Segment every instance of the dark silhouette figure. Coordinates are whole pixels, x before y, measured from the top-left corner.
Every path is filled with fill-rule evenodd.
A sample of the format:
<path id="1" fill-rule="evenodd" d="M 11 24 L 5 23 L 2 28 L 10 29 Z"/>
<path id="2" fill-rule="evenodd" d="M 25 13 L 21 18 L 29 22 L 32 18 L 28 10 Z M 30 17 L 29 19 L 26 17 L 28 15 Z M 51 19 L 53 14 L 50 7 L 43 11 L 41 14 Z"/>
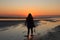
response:
<path id="1" fill-rule="evenodd" d="M 31 29 L 31 36 L 33 36 L 33 28 L 35 27 L 33 18 L 30 12 L 28 16 L 26 19 L 25 25 L 27 26 L 28 31 L 27 35 L 28 33 L 28 37 Z"/>

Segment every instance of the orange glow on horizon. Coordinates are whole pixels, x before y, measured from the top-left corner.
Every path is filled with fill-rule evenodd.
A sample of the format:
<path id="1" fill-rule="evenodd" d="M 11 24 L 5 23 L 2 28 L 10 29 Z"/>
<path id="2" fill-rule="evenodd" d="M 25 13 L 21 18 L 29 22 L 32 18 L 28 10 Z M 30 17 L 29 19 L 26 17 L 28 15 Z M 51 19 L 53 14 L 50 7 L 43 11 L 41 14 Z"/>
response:
<path id="1" fill-rule="evenodd" d="M 25 9 L 27 10 L 14 10 L 8 11 L 10 10 L 6 11 L 3 12 L 2 10 L 0 13 L 0 15 L 4 15 L 15 16 L 27 16 L 30 12 L 33 16 L 44 15 L 58 15 L 56 14 L 60 15 L 60 10 L 42 10 L 30 9 L 31 10 Z"/>
<path id="2" fill-rule="evenodd" d="M 37 16 L 48 15 L 60 15 L 60 6 L 59 8 L 60 3 L 58 1 L 60 0 L 45 0 L 47 1 L 43 0 L 5 0 L 7 1 L 3 0 L 5 1 L 1 0 L 0 3 L 0 16 L 25 16 L 26 17 L 30 12 L 33 16 Z"/>

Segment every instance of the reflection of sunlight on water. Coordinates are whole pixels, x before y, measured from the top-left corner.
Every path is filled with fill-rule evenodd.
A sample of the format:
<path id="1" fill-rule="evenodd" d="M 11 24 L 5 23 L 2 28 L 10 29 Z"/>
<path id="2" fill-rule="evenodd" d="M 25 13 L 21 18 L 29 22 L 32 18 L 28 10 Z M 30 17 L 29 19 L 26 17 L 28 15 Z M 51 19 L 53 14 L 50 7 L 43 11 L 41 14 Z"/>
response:
<path id="1" fill-rule="evenodd" d="M 25 25 L 21 23 L 22 24 L 18 24 L 14 26 L 8 27 L 10 28 L 6 31 L 1 31 L 0 34 L 0 40 L 24 40 L 25 37 L 23 36 L 27 34 L 27 29 Z M 51 29 L 57 26 L 58 25 L 60 25 L 60 21 L 54 22 L 45 21 L 41 21 L 37 24 L 39 24 L 36 28 L 36 33 L 33 34 L 37 35 L 37 39 L 39 35 L 40 36 L 44 35 L 49 31 L 53 31 Z"/>
<path id="2" fill-rule="evenodd" d="M 39 26 L 37 26 L 37 31 L 42 35 L 47 33 L 47 32 L 52 30 L 52 28 L 57 27 L 55 26 L 60 25 L 60 22 L 52 22 L 44 21 L 40 21 Z"/>
<path id="3" fill-rule="evenodd" d="M 23 38 L 22 36 L 24 36 L 26 34 L 26 32 L 25 33 L 22 32 L 26 31 L 26 27 L 23 26 L 23 24 L 18 24 L 17 27 L 13 28 L 13 26 L 11 26 L 11 28 L 9 28 L 7 31 L 2 31 L 0 32 L 0 39 L 4 40 L 5 39 L 5 40 L 9 40 L 10 39 L 10 40 L 16 40 L 17 39 L 17 40 L 22 40 Z M 3 39 L 3 38 L 5 38 Z M 6 36 L 6 37 L 5 37 Z"/>

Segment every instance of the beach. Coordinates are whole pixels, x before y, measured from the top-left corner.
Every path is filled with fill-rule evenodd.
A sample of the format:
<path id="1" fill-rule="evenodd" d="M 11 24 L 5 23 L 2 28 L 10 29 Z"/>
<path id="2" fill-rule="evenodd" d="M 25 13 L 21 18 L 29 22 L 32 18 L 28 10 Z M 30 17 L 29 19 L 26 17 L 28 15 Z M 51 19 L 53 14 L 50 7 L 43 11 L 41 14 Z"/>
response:
<path id="1" fill-rule="evenodd" d="M 0 21 L 0 40 L 28 40 L 26 39 L 28 38 L 23 36 L 27 35 L 27 29 L 25 25 L 24 26 L 25 20 L 22 21 L 22 20 L 19 21 Z M 35 21 L 36 29 L 35 27 L 36 32 L 34 32 L 34 35 L 33 40 L 37 40 L 38 39 L 39 40 L 39 38 L 47 34 L 49 31 L 54 32 L 52 29 L 59 25 L 60 25 L 60 18 L 52 18 L 50 19 L 54 21 L 47 20 L 49 21 L 45 20 Z"/>

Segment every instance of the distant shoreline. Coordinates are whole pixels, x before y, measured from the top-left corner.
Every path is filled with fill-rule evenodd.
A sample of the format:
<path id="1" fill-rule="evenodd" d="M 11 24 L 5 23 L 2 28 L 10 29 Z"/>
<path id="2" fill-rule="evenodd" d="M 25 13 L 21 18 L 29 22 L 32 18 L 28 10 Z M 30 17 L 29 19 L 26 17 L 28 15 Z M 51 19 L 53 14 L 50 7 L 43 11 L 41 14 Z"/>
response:
<path id="1" fill-rule="evenodd" d="M 25 21 L 27 19 L 0 19 L 0 21 Z M 36 20 L 40 20 L 38 19 L 33 19 Z"/>

